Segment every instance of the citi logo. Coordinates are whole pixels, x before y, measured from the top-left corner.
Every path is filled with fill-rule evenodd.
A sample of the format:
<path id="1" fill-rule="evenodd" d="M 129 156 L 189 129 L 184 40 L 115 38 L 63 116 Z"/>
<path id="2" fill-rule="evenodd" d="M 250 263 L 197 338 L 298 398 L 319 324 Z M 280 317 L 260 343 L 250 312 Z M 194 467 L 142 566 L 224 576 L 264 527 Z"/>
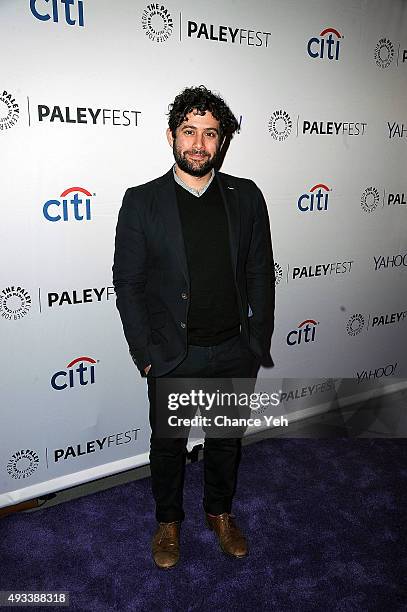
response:
<path id="1" fill-rule="evenodd" d="M 298 208 L 301 212 L 314 211 L 324 211 L 328 210 L 328 198 L 330 189 L 324 184 L 316 184 L 310 189 L 309 193 L 306 193 L 300 196 L 297 203 Z"/>
<path id="2" fill-rule="evenodd" d="M 43 214 L 46 220 L 53 222 L 74 220 L 79 221 L 87 221 L 91 220 L 91 200 L 92 194 L 87 190 L 81 187 L 71 187 L 62 192 L 60 197 L 63 200 L 48 200 L 43 207 Z M 66 199 L 66 196 L 72 193 L 75 194 L 70 199 Z M 86 198 L 80 197 L 80 193 L 87 197 Z"/>
<path id="3" fill-rule="evenodd" d="M 326 28 L 320 33 L 319 37 L 313 37 L 308 41 L 307 50 L 310 57 L 323 59 L 326 58 L 330 60 L 338 60 L 340 51 L 340 40 L 344 38 L 335 28 Z"/>
<path id="4" fill-rule="evenodd" d="M 84 26 L 84 13 L 83 0 L 52 0 L 48 7 L 49 0 L 30 0 L 30 9 L 33 15 L 39 20 L 44 21 L 48 21 L 52 19 L 53 22 L 58 23 L 61 17 L 65 20 L 66 24 L 73 26 Z"/>
<path id="5" fill-rule="evenodd" d="M 78 357 L 72 361 L 66 366 L 66 370 L 59 371 L 54 374 L 51 379 L 51 385 L 54 390 L 64 390 L 68 388 L 73 388 L 78 385 L 82 386 L 95 383 L 95 365 L 97 361 L 90 357 Z M 77 364 L 78 367 L 74 368 Z"/>
<path id="6" fill-rule="evenodd" d="M 304 343 L 315 342 L 316 326 L 319 324 L 316 320 L 304 320 L 304 321 L 298 325 L 298 328 L 293 330 L 288 333 L 287 338 L 287 344 L 290 346 L 298 345 Z"/>

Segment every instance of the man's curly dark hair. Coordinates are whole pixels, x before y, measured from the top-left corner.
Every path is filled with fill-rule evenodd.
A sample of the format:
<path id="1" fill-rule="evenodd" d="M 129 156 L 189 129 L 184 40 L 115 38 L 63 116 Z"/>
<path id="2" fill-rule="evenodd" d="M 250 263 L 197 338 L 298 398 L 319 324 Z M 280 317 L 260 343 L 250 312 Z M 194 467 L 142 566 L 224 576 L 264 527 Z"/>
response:
<path id="1" fill-rule="evenodd" d="M 169 105 L 168 122 L 173 138 L 176 136 L 176 130 L 182 123 L 191 111 L 196 110 L 202 115 L 207 111 L 211 112 L 215 119 L 219 121 L 220 125 L 220 137 L 221 141 L 225 137 L 232 138 L 234 133 L 238 130 L 239 125 L 237 120 L 230 109 L 221 97 L 215 94 L 202 85 L 195 87 L 185 88 L 181 93 L 176 96 L 174 102 Z"/>

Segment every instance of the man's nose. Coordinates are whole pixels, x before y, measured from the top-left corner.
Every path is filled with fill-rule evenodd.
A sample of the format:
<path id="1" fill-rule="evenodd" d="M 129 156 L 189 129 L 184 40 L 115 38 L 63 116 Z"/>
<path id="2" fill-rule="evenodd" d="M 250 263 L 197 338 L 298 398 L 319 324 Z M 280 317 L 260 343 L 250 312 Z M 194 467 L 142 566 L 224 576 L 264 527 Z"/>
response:
<path id="1" fill-rule="evenodd" d="M 202 147 L 203 149 L 203 134 L 198 131 L 195 132 L 194 144 L 195 148 L 201 149 Z"/>

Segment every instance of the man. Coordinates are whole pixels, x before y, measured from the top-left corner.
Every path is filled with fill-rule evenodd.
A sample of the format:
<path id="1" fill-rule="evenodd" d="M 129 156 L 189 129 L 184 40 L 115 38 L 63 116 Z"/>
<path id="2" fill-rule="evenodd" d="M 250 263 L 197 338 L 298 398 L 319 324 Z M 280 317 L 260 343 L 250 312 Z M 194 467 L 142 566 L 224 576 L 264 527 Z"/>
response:
<path id="1" fill-rule="evenodd" d="M 221 157 L 238 127 L 238 122 L 223 100 L 204 87 L 185 88 L 170 107 L 167 135 L 175 160 L 174 167 L 162 177 L 126 191 L 118 219 L 113 277 L 118 307 L 132 358 L 142 375 L 147 377 L 151 424 L 150 467 L 158 525 L 152 544 L 154 562 L 161 568 L 172 568 L 179 560 L 179 526 L 184 517 L 182 501 L 187 438 L 163 438 L 156 434 L 162 416 L 157 403 L 157 382 L 165 377 L 190 378 L 248 377 L 256 375 L 259 365 L 271 365 L 270 344 L 274 321 L 274 270 L 267 208 L 261 192 L 252 181 L 227 175 L 217 171 Z M 204 451 L 204 507 L 208 525 L 217 534 L 222 550 L 235 558 L 247 555 L 246 540 L 230 513 L 235 490 L 242 437 L 224 438 L 206 436 Z"/>

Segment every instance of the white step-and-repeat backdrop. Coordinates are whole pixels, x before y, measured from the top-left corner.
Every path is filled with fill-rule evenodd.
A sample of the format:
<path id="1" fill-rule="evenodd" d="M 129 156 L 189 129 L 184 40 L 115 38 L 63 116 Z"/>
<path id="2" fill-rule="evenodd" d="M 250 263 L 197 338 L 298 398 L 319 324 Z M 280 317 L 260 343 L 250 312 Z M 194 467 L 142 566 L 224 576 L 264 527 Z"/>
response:
<path id="1" fill-rule="evenodd" d="M 0 507 L 148 462 L 147 388 L 129 356 L 115 302 L 111 271 L 116 221 L 124 190 L 165 173 L 174 161 L 165 139 L 167 106 L 184 86 L 203 84 L 224 96 L 241 123 L 240 133 L 233 139 L 222 170 L 254 179 L 268 201 L 276 263 L 276 329 L 273 341 L 274 371 L 260 371 L 260 379 L 271 375 L 277 379 L 351 377 L 363 381 L 407 376 L 406 344 L 407 194 L 407 15 L 405 1 L 265 0 L 192 3 L 179 0 L 151 3 L 135 0 L 1 0 L 0 139 L 1 196 L 0 272 L 1 395 Z M 300 389 L 289 388 L 286 401 L 315 403 L 328 387 L 305 385 Z"/>

